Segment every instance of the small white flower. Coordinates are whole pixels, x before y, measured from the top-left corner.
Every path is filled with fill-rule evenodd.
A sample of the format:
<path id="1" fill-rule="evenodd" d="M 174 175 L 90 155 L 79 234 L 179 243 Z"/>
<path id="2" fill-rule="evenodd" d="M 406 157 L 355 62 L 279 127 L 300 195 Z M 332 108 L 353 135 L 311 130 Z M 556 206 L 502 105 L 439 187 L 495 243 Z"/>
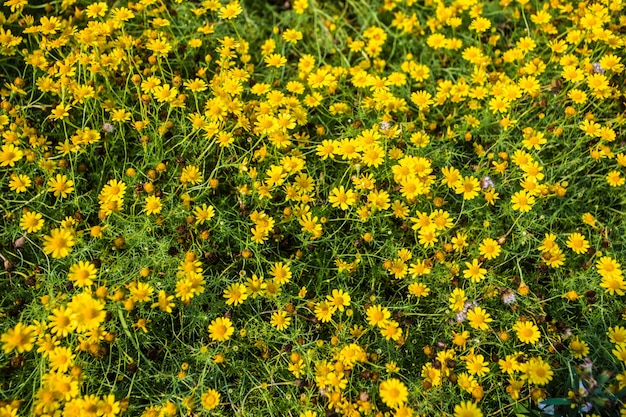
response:
<path id="1" fill-rule="evenodd" d="M 115 128 L 111 123 L 107 122 L 106 121 L 103 125 L 102 129 L 107 133 L 112 133 L 115 129 Z"/>
<path id="2" fill-rule="evenodd" d="M 604 74 L 605 72 L 605 71 L 602 67 L 600 63 L 596 62 L 594 63 L 593 64 L 593 71 L 597 74 Z"/>

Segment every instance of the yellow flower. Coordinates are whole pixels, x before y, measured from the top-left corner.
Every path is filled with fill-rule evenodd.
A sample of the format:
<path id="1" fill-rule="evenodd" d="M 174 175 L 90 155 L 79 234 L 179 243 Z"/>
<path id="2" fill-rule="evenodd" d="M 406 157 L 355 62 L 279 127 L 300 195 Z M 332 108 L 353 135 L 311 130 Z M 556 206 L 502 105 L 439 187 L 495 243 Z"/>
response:
<path id="1" fill-rule="evenodd" d="M 367 195 L 367 204 L 369 208 L 374 208 L 380 210 L 387 210 L 390 206 L 389 200 L 389 195 L 386 191 L 382 190 L 379 191 L 373 190 Z"/>
<path id="2" fill-rule="evenodd" d="M 531 195 L 528 194 L 526 190 L 522 190 L 517 192 L 512 196 L 511 201 L 513 210 L 524 212 L 529 212 L 532 208 L 532 206 L 535 202 L 535 198 Z"/>
<path id="3" fill-rule="evenodd" d="M 246 281 L 246 288 L 248 292 L 252 298 L 256 298 L 258 296 L 262 296 L 267 288 L 267 283 L 264 282 L 264 278 L 262 277 L 259 278 L 256 274 L 252 274 L 251 278 Z"/>
<path id="4" fill-rule="evenodd" d="M 609 328 L 607 334 L 611 343 L 618 344 L 626 344 L 626 328 L 625 328 L 621 326 L 616 326 Z"/>
<path id="5" fill-rule="evenodd" d="M 75 185 L 73 181 L 68 179 L 66 175 L 57 174 L 55 178 L 50 178 L 47 183 L 48 187 L 48 191 L 54 192 L 55 197 L 61 196 L 62 198 L 66 198 L 68 194 L 74 191 L 73 185 Z"/>
<path id="6" fill-rule="evenodd" d="M 96 278 L 97 270 L 92 263 L 83 261 L 79 261 L 79 262 L 71 266 L 69 272 L 68 276 L 69 280 L 73 282 L 74 286 L 81 287 L 89 286 L 93 284 L 93 280 Z"/>
<path id="7" fill-rule="evenodd" d="M 68 229 L 56 228 L 51 231 L 50 236 L 44 236 L 44 253 L 51 255 L 54 258 L 62 258 L 67 256 L 70 252 L 71 247 L 75 245 L 75 242 L 72 233 Z"/>
<path id="8" fill-rule="evenodd" d="M 544 238 L 542 242 L 542 244 L 538 249 L 539 251 L 546 252 L 551 252 L 557 249 L 558 249 L 558 245 L 556 242 L 556 235 L 552 233 L 547 233 Z"/>
<path id="9" fill-rule="evenodd" d="M 280 54 L 272 54 L 268 56 L 267 55 L 264 60 L 267 66 L 270 67 L 278 68 L 282 67 L 287 63 L 287 59 L 283 56 Z"/>
<path id="10" fill-rule="evenodd" d="M 197 78 L 193 79 L 195 80 L 191 80 L 185 81 L 184 86 L 190 90 L 195 93 L 205 91 L 208 87 L 205 81 L 201 79 Z"/>
<path id="11" fill-rule="evenodd" d="M 573 89 L 568 92 L 568 96 L 572 101 L 573 102 L 577 104 L 584 104 L 587 100 L 588 97 L 586 92 L 583 91 L 578 89 Z"/>
<path id="12" fill-rule="evenodd" d="M 558 268 L 563 265 L 565 260 L 565 256 L 560 248 L 557 245 L 552 251 L 542 253 L 542 257 L 546 265 L 554 268 Z"/>
<path id="13" fill-rule="evenodd" d="M 49 363 L 52 370 L 58 372 L 65 372 L 73 365 L 73 361 L 76 355 L 72 353 L 71 348 L 58 346 L 49 353 L 48 358 Z"/>
<path id="14" fill-rule="evenodd" d="M 570 342 L 570 350 L 572 351 L 573 357 L 577 359 L 581 359 L 589 354 L 589 346 L 585 341 L 581 341 L 578 336 L 574 336 Z"/>
<path id="15" fill-rule="evenodd" d="M 345 307 L 349 307 L 351 299 L 349 294 L 341 289 L 333 289 L 332 294 L 327 296 L 327 300 L 339 310 L 343 312 Z"/>
<path id="16" fill-rule="evenodd" d="M 16 349 L 18 353 L 28 352 L 33 349 L 34 335 L 34 326 L 26 326 L 19 322 L 0 337 L 0 342 L 2 342 L 2 346 L 5 354 L 9 354 L 12 350 Z"/>
<path id="17" fill-rule="evenodd" d="M 203 176 L 199 169 L 197 165 L 188 165 L 182 169 L 181 173 L 180 178 L 181 183 L 185 184 L 189 183 L 194 184 L 198 184 L 202 182 Z"/>
<path id="18" fill-rule="evenodd" d="M 621 177 L 621 173 L 618 171 L 612 171 L 607 174 L 606 179 L 608 183 L 611 187 L 618 187 L 624 185 L 626 182 L 626 178 Z"/>
<path id="19" fill-rule="evenodd" d="M 150 298 L 154 290 L 150 284 L 141 282 L 134 282 L 127 286 L 131 295 L 131 299 L 135 302 L 145 302 L 150 301 Z"/>
<path id="20" fill-rule="evenodd" d="M 152 304 L 151 308 L 158 308 L 162 311 L 169 313 L 173 312 L 172 311 L 172 307 L 175 305 L 172 301 L 174 297 L 173 295 L 168 295 L 164 290 L 160 290 L 158 294 L 158 301 Z"/>
<path id="21" fill-rule="evenodd" d="M 125 7 L 120 7 L 112 10 L 111 13 L 113 19 L 121 22 L 129 20 L 135 17 L 135 14 L 129 9 Z"/>
<path id="22" fill-rule="evenodd" d="M 106 311 L 104 311 L 105 302 L 103 301 L 95 299 L 88 293 L 81 293 L 74 296 L 68 306 L 75 314 L 76 331 L 81 332 L 85 332 L 93 330 L 99 327 L 103 323 L 106 316 Z"/>
<path id="23" fill-rule="evenodd" d="M 152 52 L 157 57 L 167 57 L 168 53 L 171 51 L 172 47 L 165 39 L 158 38 L 149 40 L 146 44 L 146 49 Z"/>
<path id="24" fill-rule="evenodd" d="M 480 189 L 479 183 L 478 179 L 472 176 L 466 176 L 459 180 L 455 184 L 455 192 L 458 194 L 463 194 L 464 200 L 470 200 L 477 196 Z"/>
<path id="25" fill-rule="evenodd" d="M 58 104 L 51 112 L 50 118 L 53 120 L 62 120 L 67 117 L 69 116 L 69 111 L 72 107 L 68 104 Z"/>
<path id="26" fill-rule="evenodd" d="M 146 196 L 144 210 L 148 215 L 160 213 L 162 209 L 162 205 L 161 200 L 159 197 L 153 196 L 148 196 L 147 198 Z"/>
<path id="27" fill-rule="evenodd" d="M 338 207 L 342 210 L 346 210 L 356 202 L 356 193 L 350 189 L 345 190 L 344 186 L 340 186 L 339 188 L 335 187 L 331 192 L 329 196 L 328 200 L 332 205 L 332 207 Z"/>
<path id="28" fill-rule="evenodd" d="M 567 247 L 568 247 L 577 254 L 581 254 L 586 253 L 590 246 L 589 243 L 582 234 L 578 233 L 571 233 L 566 243 Z"/>
<path id="29" fill-rule="evenodd" d="M 316 146 L 316 155 L 320 156 L 321 160 L 325 160 L 329 158 L 333 158 L 336 150 L 336 145 L 335 141 L 326 139 L 321 142 L 321 144 Z"/>
<path id="30" fill-rule="evenodd" d="M 474 388 L 478 386 L 478 383 L 473 375 L 471 375 L 468 373 L 462 373 L 458 375 L 457 384 L 460 387 L 465 391 L 469 393 L 471 393 L 472 392 Z"/>
<path id="31" fill-rule="evenodd" d="M 148 331 L 147 326 L 149 323 L 151 321 L 143 318 L 139 318 L 132 326 L 134 328 L 141 330 L 145 333 L 149 332 Z"/>
<path id="32" fill-rule="evenodd" d="M 111 120 L 115 122 L 122 122 L 130 120 L 131 114 L 131 113 L 123 109 L 117 109 L 111 113 Z"/>
<path id="33" fill-rule="evenodd" d="M 467 300 L 464 290 L 460 288 L 455 288 L 452 292 L 449 298 L 450 306 L 451 309 L 456 312 L 460 312 L 462 311 Z"/>
<path id="34" fill-rule="evenodd" d="M 384 327 L 387 323 L 391 315 L 388 309 L 379 305 L 373 305 L 366 310 L 366 314 L 368 323 L 372 326 Z"/>
<path id="35" fill-rule="evenodd" d="M 470 401 L 465 401 L 455 406 L 454 411 L 454 417 L 483 417 L 482 411 L 478 408 L 476 404 Z"/>
<path id="36" fill-rule="evenodd" d="M 525 139 L 521 142 L 527 149 L 532 150 L 532 149 L 539 150 L 541 149 L 541 146 L 548 142 L 546 138 L 545 140 L 545 136 L 542 132 L 538 132 L 533 130 L 532 131 L 524 135 Z"/>
<path id="37" fill-rule="evenodd" d="M 226 298 L 226 305 L 232 305 L 236 306 L 243 303 L 248 297 L 247 289 L 244 284 L 234 283 L 229 285 L 223 294 L 223 297 Z"/>
<path id="38" fill-rule="evenodd" d="M 287 316 L 287 312 L 285 311 L 279 311 L 274 313 L 273 313 L 270 320 L 270 324 L 275 327 L 279 330 L 284 330 L 289 326 L 291 322 L 291 318 Z"/>
<path id="39" fill-rule="evenodd" d="M 44 225 L 44 221 L 41 214 L 36 212 L 28 211 L 30 210 L 25 210 L 21 217 L 20 222 L 20 227 L 24 230 L 29 233 L 34 233 L 42 229 Z"/>
<path id="40" fill-rule="evenodd" d="M 91 18 L 104 17 L 106 12 L 108 9 L 107 3 L 103 2 L 98 2 L 92 4 L 88 6 L 87 7 L 85 11 L 88 17 Z"/>
<path id="41" fill-rule="evenodd" d="M 201 404 L 203 408 L 207 410 L 211 410 L 215 408 L 219 405 L 220 401 L 220 393 L 214 389 L 210 389 L 202 394 L 201 399 Z"/>
<path id="42" fill-rule="evenodd" d="M 328 87 L 335 82 L 335 77 L 331 74 L 329 70 L 324 68 L 318 68 L 315 72 L 311 73 L 307 78 L 307 82 L 312 89 L 319 89 L 324 87 Z"/>
<path id="43" fill-rule="evenodd" d="M 388 407 L 396 409 L 408 401 L 408 390 L 405 384 L 397 378 L 391 378 L 382 382 L 379 387 L 379 392 L 381 399 Z"/>
<path id="44" fill-rule="evenodd" d="M 322 225 L 317 221 L 319 220 L 317 216 L 313 217 L 311 213 L 307 213 L 299 219 L 299 223 L 302 227 L 302 232 L 307 232 L 311 234 L 311 239 L 315 239 L 319 237 L 323 234 L 322 229 Z"/>
<path id="45" fill-rule="evenodd" d="M 17 161 L 19 161 L 23 156 L 23 151 L 18 148 L 13 144 L 9 143 L 4 145 L 0 149 L 0 166 L 8 166 L 13 167 Z"/>
<path id="46" fill-rule="evenodd" d="M 326 301 L 321 301 L 315 305 L 314 313 L 317 319 L 323 322 L 329 322 L 332 318 L 332 316 L 337 309 L 335 305 L 331 304 Z"/>
<path id="47" fill-rule="evenodd" d="M 423 90 L 419 90 L 412 93 L 410 97 L 412 102 L 417 106 L 420 111 L 423 111 L 429 108 L 430 105 L 434 104 L 434 101 L 432 99 L 432 95 L 428 92 Z"/>
<path id="48" fill-rule="evenodd" d="M 624 344 L 618 344 L 615 349 L 612 350 L 612 352 L 616 357 L 616 358 L 625 363 L 626 363 L 626 345 Z"/>
<path id="49" fill-rule="evenodd" d="M 465 358 L 467 371 L 472 375 L 485 376 L 489 371 L 488 362 L 486 362 L 484 356 L 481 354 L 476 354 L 472 353 L 467 357 L 463 357 Z"/>
<path id="50" fill-rule="evenodd" d="M 475 17 L 477 18 L 473 19 L 469 27 L 470 30 L 473 30 L 479 33 L 481 33 L 487 31 L 491 26 L 491 22 L 489 19 L 482 17 Z"/>
<path id="51" fill-rule="evenodd" d="M 414 282 L 415 283 L 411 283 L 408 287 L 408 290 L 411 295 L 418 297 L 426 297 L 428 296 L 430 292 L 430 288 L 425 284 L 424 283 Z"/>
<path id="52" fill-rule="evenodd" d="M 234 332 L 234 328 L 230 319 L 225 317 L 219 317 L 212 321 L 208 328 L 210 338 L 215 341 L 225 341 L 229 339 Z"/>
<path id="53" fill-rule="evenodd" d="M 238 1 L 232 1 L 219 9 L 218 17 L 222 19 L 227 19 L 229 20 L 235 18 L 242 12 L 242 8 Z"/>
<path id="54" fill-rule="evenodd" d="M 10 177 L 9 188 L 17 193 L 25 192 L 32 183 L 30 178 L 26 175 L 12 173 Z"/>
<path id="55" fill-rule="evenodd" d="M 214 207 L 203 204 L 204 205 L 195 207 L 193 212 L 196 219 L 196 224 L 202 224 L 207 221 L 208 221 L 214 217 L 215 213 Z"/>
<path id="56" fill-rule="evenodd" d="M 52 314 L 48 316 L 49 326 L 50 333 L 55 334 L 60 337 L 65 337 L 69 334 L 76 328 L 75 315 L 71 309 L 62 306 L 52 310 Z"/>
<path id="57" fill-rule="evenodd" d="M 284 40 L 289 43 L 295 44 L 296 43 L 303 38 L 303 34 L 299 31 L 294 29 L 287 29 L 282 35 L 283 40 Z"/>
<path id="58" fill-rule="evenodd" d="M 8 0 L 4 2 L 4 6 L 10 7 L 11 12 L 21 11 L 28 3 L 27 0 Z"/>
<path id="59" fill-rule="evenodd" d="M 621 265 L 615 260 L 608 256 L 603 256 L 597 261 L 596 266 L 598 273 L 604 278 L 617 278 L 622 277 Z"/>
<path id="60" fill-rule="evenodd" d="M 42 382 L 43 386 L 48 387 L 54 392 L 54 396 L 56 399 L 68 402 L 73 398 L 77 397 L 80 391 L 79 386 L 78 378 L 58 372 L 48 372 L 42 378 Z M 65 407 L 68 407 L 67 402 Z"/>
<path id="61" fill-rule="evenodd" d="M 362 155 L 361 159 L 364 164 L 369 167 L 370 166 L 378 167 L 384 161 L 385 151 L 380 145 L 376 144 L 372 144 L 365 146 L 362 150 Z"/>
<path id="62" fill-rule="evenodd" d="M 540 358 L 533 358 L 528 361 L 522 365 L 522 371 L 523 373 L 522 378 L 527 379 L 529 383 L 541 386 L 548 384 L 552 380 L 553 372 L 551 369 L 549 364 L 544 361 Z"/>
<path id="63" fill-rule="evenodd" d="M 388 320 L 385 325 L 380 327 L 380 332 L 383 337 L 387 340 L 392 340 L 397 341 L 401 339 L 402 333 L 402 328 L 400 327 L 398 322 L 392 320 Z"/>
<path id="64" fill-rule="evenodd" d="M 465 348 L 467 340 L 469 339 L 470 335 L 468 331 L 463 331 L 460 333 L 453 332 L 453 338 L 452 343 L 461 348 Z"/>
<path id="65" fill-rule="evenodd" d="M 220 147 L 226 148 L 230 146 L 233 142 L 234 143 L 235 139 L 231 133 L 223 131 L 222 131 L 217 134 L 216 141 Z"/>
<path id="66" fill-rule="evenodd" d="M 603 277 L 599 286 L 606 289 L 604 290 L 611 295 L 616 294 L 622 296 L 626 290 L 626 282 L 624 281 L 624 277 L 620 275 L 621 276 L 611 276 Z"/>
<path id="67" fill-rule="evenodd" d="M 493 321 L 489 314 L 485 310 L 480 307 L 476 307 L 473 309 L 468 311 L 467 318 L 471 327 L 475 329 L 486 330 L 489 328 L 488 322 L 489 323 Z"/>
<path id="68" fill-rule="evenodd" d="M 488 270 L 481 268 L 482 264 L 477 261 L 479 260 L 475 259 L 471 263 L 467 262 L 465 264 L 467 268 L 464 272 L 464 277 L 468 279 L 475 283 L 480 282 L 485 276 Z"/>
<path id="69" fill-rule="evenodd" d="M 587 212 L 582 215 L 582 221 L 586 224 L 593 227 L 595 226 L 595 222 L 596 222 L 595 218 L 591 213 Z"/>
<path id="70" fill-rule="evenodd" d="M 119 401 L 115 401 L 115 396 L 112 394 L 108 394 L 101 399 L 97 404 L 98 410 L 97 414 L 106 417 L 114 417 L 118 415 L 121 410 Z"/>
<path id="71" fill-rule="evenodd" d="M 293 9 L 296 14 L 303 14 L 304 12 L 308 7 L 308 1 L 310 0 L 295 0 L 293 3 Z"/>
<path id="72" fill-rule="evenodd" d="M 489 238 L 485 238 L 479 247 L 479 253 L 487 259 L 494 259 L 499 256 L 501 250 L 500 246 L 496 240 Z"/>
<path id="73" fill-rule="evenodd" d="M 126 189 L 126 185 L 123 181 L 119 181 L 115 179 L 112 179 L 104 186 L 99 195 L 98 198 L 100 202 L 119 201 L 123 200 Z"/>
<path id="74" fill-rule="evenodd" d="M 535 344 L 539 340 L 541 335 L 537 326 L 533 323 L 529 321 L 519 321 L 514 325 L 513 329 L 516 333 L 519 340 L 526 344 Z"/>
<path id="75" fill-rule="evenodd" d="M 291 281 L 292 274 L 289 265 L 282 262 L 278 262 L 271 266 L 270 270 L 270 274 L 279 285 L 283 285 Z"/>

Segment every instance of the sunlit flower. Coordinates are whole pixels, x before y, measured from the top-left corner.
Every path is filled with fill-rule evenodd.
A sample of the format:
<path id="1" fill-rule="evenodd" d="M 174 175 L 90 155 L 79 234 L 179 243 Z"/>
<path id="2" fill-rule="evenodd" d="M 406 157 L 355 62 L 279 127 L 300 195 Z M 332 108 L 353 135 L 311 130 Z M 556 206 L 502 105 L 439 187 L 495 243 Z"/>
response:
<path id="1" fill-rule="evenodd" d="M 246 286 L 243 284 L 237 283 L 233 283 L 228 286 L 224 292 L 223 296 L 226 300 L 226 305 L 232 305 L 236 306 L 243 303 L 247 299 L 249 294 L 248 294 Z"/>
<path id="2" fill-rule="evenodd" d="M 291 318 L 287 317 L 287 313 L 286 312 L 281 310 L 272 314 L 270 321 L 270 324 L 279 330 L 284 330 L 289 326 L 291 322 Z"/>
<path id="3" fill-rule="evenodd" d="M 54 192 L 55 197 L 61 196 L 63 198 L 67 198 L 68 194 L 74 191 L 74 181 L 68 179 L 66 175 L 57 174 L 56 177 L 49 179 L 47 184 L 49 188 L 48 187 L 48 191 Z"/>
<path id="4" fill-rule="evenodd" d="M 13 167 L 23 156 L 23 151 L 17 147 L 13 144 L 9 143 L 4 145 L 0 149 L 0 166 L 8 166 Z"/>
<path id="5" fill-rule="evenodd" d="M 226 317 L 218 317 L 211 322 L 208 329 L 210 338 L 215 341 L 225 341 L 229 339 L 234 332 L 234 328 L 230 319 Z"/>
<path id="6" fill-rule="evenodd" d="M 215 408 L 219 405 L 220 401 L 220 397 L 221 397 L 219 392 L 213 389 L 206 390 L 201 396 L 201 404 L 203 408 L 207 410 L 211 410 Z"/>
<path id="7" fill-rule="evenodd" d="M 493 321 L 490 315 L 485 310 L 480 307 L 476 307 L 470 310 L 469 310 L 467 314 L 467 318 L 472 328 L 483 330 L 487 330 L 489 327 L 489 323 Z"/>
<path id="8" fill-rule="evenodd" d="M 537 326 L 533 323 L 529 321 L 519 321 L 514 325 L 513 329 L 516 333 L 519 340 L 526 344 L 535 344 L 539 339 L 541 335 Z"/>
<path id="9" fill-rule="evenodd" d="M 145 198 L 145 203 L 144 210 L 148 215 L 160 213 L 162 209 L 162 205 L 161 200 L 159 197 L 155 196 L 149 196 Z"/>
<path id="10" fill-rule="evenodd" d="M 393 408 L 397 408 L 407 402 L 408 398 L 408 390 L 405 384 L 398 379 L 395 378 L 391 378 L 382 382 L 379 387 L 379 392 L 381 399 L 388 407 Z"/>
<path id="11" fill-rule="evenodd" d="M 61 258 L 65 257 L 70 253 L 71 249 L 76 243 L 72 234 L 68 229 L 57 228 L 52 230 L 50 235 L 44 237 L 44 252 L 50 255 L 54 258 Z"/>
<path id="12" fill-rule="evenodd" d="M 20 227 L 24 230 L 29 233 L 34 233 L 42 229 L 44 225 L 44 221 L 41 214 L 36 212 L 28 211 L 30 210 L 25 210 L 21 217 L 20 222 Z"/>
<path id="13" fill-rule="evenodd" d="M 9 354 L 12 350 L 16 349 L 18 353 L 28 352 L 28 351 L 32 350 L 35 338 L 33 326 L 27 326 L 19 322 L 12 328 L 8 329 L 0 338 L 0 342 L 2 342 L 2 347 L 6 355 Z"/>

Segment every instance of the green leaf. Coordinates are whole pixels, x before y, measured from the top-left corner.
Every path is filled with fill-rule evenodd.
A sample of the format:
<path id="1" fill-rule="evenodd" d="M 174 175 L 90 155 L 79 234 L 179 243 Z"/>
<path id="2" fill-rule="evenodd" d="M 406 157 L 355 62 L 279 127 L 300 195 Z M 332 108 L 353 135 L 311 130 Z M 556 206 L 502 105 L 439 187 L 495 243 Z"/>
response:
<path id="1" fill-rule="evenodd" d="M 553 398 L 545 400 L 544 400 L 539 403 L 542 405 L 569 405 L 571 404 L 571 400 L 567 398 Z"/>
<path id="2" fill-rule="evenodd" d="M 529 411 L 526 407 L 519 403 L 518 403 L 514 405 L 513 411 L 516 416 L 522 415 L 524 416 L 528 414 L 530 412 Z"/>
<path id="3" fill-rule="evenodd" d="M 600 374 L 600 375 L 597 379 L 597 383 L 600 387 L 604 386 L 609 379 L 610 379 L 610 375 L 605 371 Z"/>

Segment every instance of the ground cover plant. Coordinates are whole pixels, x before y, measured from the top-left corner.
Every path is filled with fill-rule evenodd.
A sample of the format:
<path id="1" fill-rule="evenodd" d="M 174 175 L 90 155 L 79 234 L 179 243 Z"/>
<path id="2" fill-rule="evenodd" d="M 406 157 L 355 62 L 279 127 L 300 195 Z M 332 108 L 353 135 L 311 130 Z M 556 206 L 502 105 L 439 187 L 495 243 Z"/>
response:
<path id="1" fill-rule="evenodd" d="M 0 259 L 0 416 L 363 416 L 626 415 L 626 285 L 620 264 L 626 262 L 624 56 L 626 20 L 623 1 L 444 0 L 132 1 L 99 2 L 5 0 L 0 13 Z"/>

